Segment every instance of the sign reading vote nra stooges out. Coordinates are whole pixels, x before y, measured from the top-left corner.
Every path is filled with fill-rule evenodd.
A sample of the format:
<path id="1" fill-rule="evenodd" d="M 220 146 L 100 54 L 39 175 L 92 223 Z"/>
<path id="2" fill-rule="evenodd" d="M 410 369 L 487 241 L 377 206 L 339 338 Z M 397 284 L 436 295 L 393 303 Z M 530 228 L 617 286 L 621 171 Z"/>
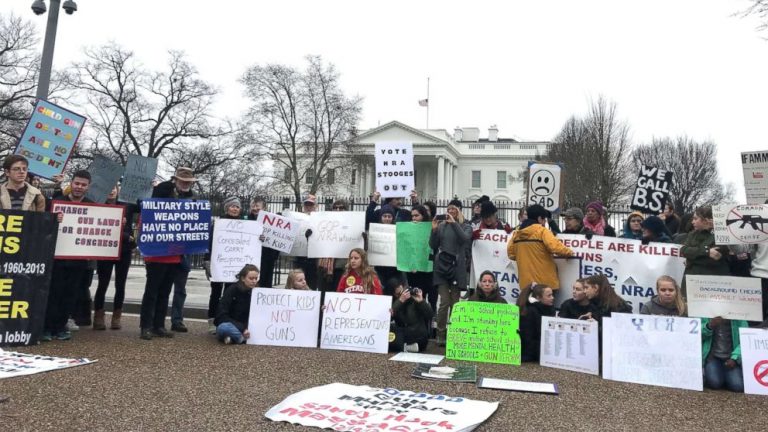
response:
<path id="1" fill-rule="evenodd" d="M 415 181 L 413 151 L 413 144 L 409 142 L 376 142 L 375 147 L 376 181 L 376 189 L 380 193 L 382 198 L 395 197 L 403 197 L 408 196 L 415 187 Z"/>

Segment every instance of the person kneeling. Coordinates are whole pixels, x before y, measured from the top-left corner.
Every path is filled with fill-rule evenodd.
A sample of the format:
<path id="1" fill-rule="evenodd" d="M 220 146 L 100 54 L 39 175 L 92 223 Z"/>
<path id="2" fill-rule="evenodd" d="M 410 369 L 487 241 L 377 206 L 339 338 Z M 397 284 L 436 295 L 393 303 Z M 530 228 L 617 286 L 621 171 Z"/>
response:
<path id="1" fill-rule="evenodd" d="M 507 302 L 500 294 L 496 278 L 493 272 L 486 270 L 481 273 L 475 292 L 468 300 L 472 301 L 507 304 Z"/>
<path id="2" fill-rule="evenodd" d="M 238 281 L 226 288 L 220 301 L 215 321 L 217 338 L 226 344 L 242 344 L 249 338 L 250 334 L 247 328 L 249 317 L 252 290 L 258 286 L 259 276 L 259 269 L 255 265 L 247 264 L 238 274 Z"/>
<path id="3" fill-rule="evenodd" d="M 407 288 L 400 280 L 393 278 L 387 284 L 387 289 L 393 297 L 392 312 L 393 323 L 390 330 L 391 336 L 394 335 L 394 339 L 390 341 L 389 347 L 390 351 L 420 352 L 425 350 L 428 344 L 429 330 L 428 322 L 430 323 L 434 313 L 428 302 L 424 301 L 423 292 L 418 288 Z"/>
<path id="4" fill-rule="evenodd" d="M 519 331 L 521 338 L 521 358 L 523 362 L 534 361 L 538 361 L 540 355 L 541 327 L 542 317 L 546 316 L 551 317 L 555 316 L 554 299 L 552 287 L 542 284 L 532 284 L 525 287 L 522 291 L 518 299 L 518 305 L 520 309 L 520 318 Z"/>
<path id="5" fill-rule="evenodd" d="M 741 353 L 739 329 L 748 327 L 748 322 L 741 320 L 728 320 L 718 316 L 710 319 L 706 318 L 701 318 L 702 330 L 702 348 L 704 372 L 704 386 L 713 389 L 726 388 L 731 391 L 740 393 L 744 391 L 743 373 L 741 367 Z"/>

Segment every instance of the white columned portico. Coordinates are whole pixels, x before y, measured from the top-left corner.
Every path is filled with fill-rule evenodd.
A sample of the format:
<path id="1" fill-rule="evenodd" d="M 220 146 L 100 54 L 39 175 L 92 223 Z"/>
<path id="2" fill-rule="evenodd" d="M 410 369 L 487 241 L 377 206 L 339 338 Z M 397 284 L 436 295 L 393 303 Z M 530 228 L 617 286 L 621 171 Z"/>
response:
<path id="1" fill-rule="evenodd" d="M 445 161 L 443 155 L 437 155 L 437 198 L 440 199 L 444 198 L 445 176 L 445 164 L 444 166 Z"/>
<path id="2" fill-rule="evenodd" d="M 449 160 L 447 160 L 446 176 L 447 178 L 446 185 L 446 195 L 445 193 L 447 199 L 452 199 L 454 191 L 453 186 L 453 172 L 454 164 Z"/>

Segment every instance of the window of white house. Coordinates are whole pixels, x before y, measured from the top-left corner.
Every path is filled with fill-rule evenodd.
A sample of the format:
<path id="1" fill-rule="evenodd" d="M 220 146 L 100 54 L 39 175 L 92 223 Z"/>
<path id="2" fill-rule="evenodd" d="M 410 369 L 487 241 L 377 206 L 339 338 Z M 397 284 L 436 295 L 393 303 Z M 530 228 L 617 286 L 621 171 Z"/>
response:
<path id="1" fill-rule="evenodd" d="M 329 170 L 328 168 L 327 179 L 327 184 L 332 185 L 335 183 L 335 169 L 331 168 Z"/>
<path id="2" fill-rule="evenodd" d="M 305 179 L 305 183 L 308 184 L 313 184 L 314 182 L 315 173 L 314 169 L 310 168 L 306 171 Z"/>
<path id="3" fill-rule="evenodd" d="M 497 171 L 497 189 L 506 189 L 507 187 L 507 172 L 505 171 Z"/>
<path id="4" fill-rule="evenodd" d="M 351 172 L 351 183 L 352 185 L 356 185 L 357 170 L 356 169 L 352 169 Z"/>
<path id="5" fill-rule="evenodd" d="M 285 181 L 290 183 L 291 181 L 291 169 L 289 168 L 285 168 L 284 173 L 284 177 Z"/>
<path id="6" fill-rule="evenodd" d="M 473 170 L 472 172 L 471 170 L 471 188 L 481 188 L 481 171 L 477 171 Z"/>

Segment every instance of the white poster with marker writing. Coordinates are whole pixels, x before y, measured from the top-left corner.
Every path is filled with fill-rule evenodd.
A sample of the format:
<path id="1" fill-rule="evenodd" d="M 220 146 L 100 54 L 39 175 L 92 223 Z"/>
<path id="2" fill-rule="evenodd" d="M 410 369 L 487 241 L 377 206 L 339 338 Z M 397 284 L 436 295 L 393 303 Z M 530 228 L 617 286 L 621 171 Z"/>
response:
<path id="1" fill-rule="evenodd" d="M 259 239 L 263 228 L 262 224 L 256 221 L 236 219 L 218 219 L 214 224 L 210 266 L 211 266 L 211 282 L 237 282 L 237 275 L 246 264 L 260 265 L 262 243 Z"/>
<path id="2" fill-rule="evenodd" d="M 415 188 L 415 177 L 413 151 L 413 144 L 410 142 L 376 142 L 375 148 L 376 190 L 380 193 L 382 198 L 397 197 L 407 197 Z"/>
<path id="3" fill-rule="evenodd" d="M 310 220 L 310 215 L 305 213 L 290 211 L 285 211 L 283 215 L 292 220 L 297 221 L 299 226 L 297 235 L 294 239 L 292 246 L 289 252 L 284 254 L 288 256 L 301 257 L 306 257 L 308 253 L 308 240 L 306 236 L 306 231 L 312 228 Z"/>
<path id="4" fill-rule="evenodd" d="M 740 328 L 741 365 L 743 374 L 744 390 L 746 394 L 764 395 L 768 395 L 768 330 L 757 328 Z"/>
<path id="5" fill-rule="evenodd" d="M 753 152 L 742 152 L 741 154 L 746 200 L 747 204 L 763 204 L 768 198 L 768 151 L 757 151 Z"/>
<path id="6" fill-rule="evenodd" d="M 397 261 L 396 224 L 377 224 L 373 223 L 369 225 L 368 236 L 368 260 L 370 265 L 377 266 L 397 267 Z"/>
<path id="7" fill-rule="evenodd" d="M 297 220 L 261 210 L 255 220 L 263 225 L 263 246 L 288 254 L 290 253 L 296 240 L 300 235 L 301 222 Z"/>
<path id="8" fill-rule="evenodd" d="M 390 296 L 325 292 L 324 314 L 321 326 L 321 339 L 320 348 L 327 349 L 368 352 L 385 354 L 388 350 L 388 340 L 391 316 L 389 312 L 392 300 Z"/>
<path id="9" fill-rule="evenodd" d="M 312 233 L 308 240 L 308 258 L 348 258 L 350 251 L 355 248 L 364 248 L 363 233 L 365 229 L 365 212 L 332 211 L 330 212 L 315 212 L 310 215 L 310 222 Z"/>
<path id="10" fill-rule="evenodd" d="M 267 288 L 257 288 L 252 291 L 248 328 L 252 336 L 247 340 L 247 344 L 298 347 L 317 347 L 317 339 L 320 311 L 320 292 L 307 290 L 291 290 Z"/>
<path id="11" fill-rule="evenodd" d="M 538 204 L 553 213 L 559 212 L 560 207 L 562 169 L 560 165 L 556 164 L 548 164 L 536 162 L 529 162 L 529 175 L 527 193 L 527 201 L 529 205 Z"/>
<path id="12" fill-rule="evenodd" d="M 734 320 L 763 321 L 762 299 L 761 278 L 722 276 L 698 275 L 688 274 L 686 278 L 688 316 L 706 318 L 721 317 Z"/>
<path id="13" fill-rule="evenodd" d="M 472 242 L 472 268 L 471 285 L 475 285 L 481 273 L 487 270 L 493 272 L 496 278 L 501 296 L 510 304 L 516 304 L 520 290 L 516 262 L 509 259 L 507 253 L 507 245 L 512 235 L 503 230 L 491 230 L 483 229 L 480 233 L 480 237 Z"/>
<path id="14" fill-rule="evenodd" d="M 599 375 L 599 340 L 598 323 L 593 321 L 547 317 L 542 317 L 541 330 L 540 365 L 555 368 L 596 375 Z"/>
<path id="15" fill-rule="evenodd" d="M 768 232 L 765 227 L 768 222 L 768 204 L 743 205 L 723 204 L 712 207 L 713 215 L 713 230 L 716 245 L 739 245 L 764 243 L 768 241 Z"/>

